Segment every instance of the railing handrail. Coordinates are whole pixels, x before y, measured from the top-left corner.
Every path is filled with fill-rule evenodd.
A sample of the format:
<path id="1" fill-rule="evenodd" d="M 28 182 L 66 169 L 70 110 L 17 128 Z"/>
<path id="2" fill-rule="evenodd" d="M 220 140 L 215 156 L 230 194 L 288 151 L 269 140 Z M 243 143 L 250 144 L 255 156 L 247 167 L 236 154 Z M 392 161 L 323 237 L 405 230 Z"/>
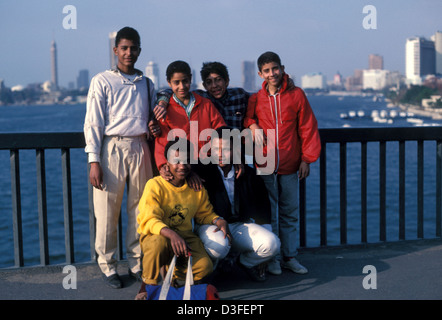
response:
<path id="1" fill-rule="evenodd" d="M 322 143 L 337 143 L 344 142 L 348 143 L 353 142 L 368 142 L 391 141 L 407 141 L 430 140 L 442 140 L 442 126 L 440 127 L 380 127 L 358 128 L 333 128 L 319 129 Z"/>
<path id="2" fill-rule="evenodd" d="M 405 141 L 418 141 L 418 238 L 422 237 L 423 223 L 423 142 L 430 140 L 436 141 L 436 236 L 441 238 L 442 186 L 442 127 L 372 127 L 368 128 L 326 128 L 320 129 L 322 151 L 319 163 L 320 191 L 320 246 L 327 246 L 327 174 L 326 165 L 328 144 L 339 143 L 340 165 L 340 221 L 341 245 L 347 245 L 347 211 L 347 165 L 346 161 L 347 149 L 347 143 L 361 143 L 361 243 L 367 243 L 367 142 L 379 142 L 379 156 L 380 220 L 379 224 L 380 232 L 380 241 L 386 241 L 385 209 L 386 155 L 386 142 L 395 141 L 399 143 L 399 201 L 400 239 L 404 239 L 405 221 L 405 191 L 404 187 L 405 175 Z M 0 150 L 10 150 L 14 251 L 15 266 L 19 267 L 23 266 L 23 239 L 21 228 L 20 172 L 19 161 L 19 150 L 30 149 L 36 149 L 37 167 L 37 185 L 39 216 L 40 250 L 41 264 L 45 265 L 49 263 L 48 255 L 46 207 L 45 174 L 45 165 L 44 149 L 60 149 L 62 161 L 64 218 L 65 224 L 66 263 L 74 262 L 72 215 L 72 204 L 70 172 L 70 149 L 78 149 L 86 147 L 83 132 L 56 132 L 34 133 L 0 133 Z M 306 247 L 306 183 L 303 179 L 300 184 L 299 192 L 300 200 L 299 206 L 300 214 L 300 247 Z M 91 260 L 95 258 L 94 242 L 95 230 L 92 195 L 92 188 L 89 183 L 89 200 L 90 240 Z M 119 256 L 122 256 L 121 239 L 121 222 L 119 236 L 120 241 Z"/>
<path id="3" fill-rule="evenodd" d="M 19 133 L 0 133 L 0 150 L 23 149 L 60 149 L 83 148 L 85 147 L 85 140 L 83 132 L 41 132 L 31 133 L 33 132 L 25 133 L 21 132 Z"/>
<path id="4" fill-rule="evenodd" d="M 350 128 L 323 128 L 319 129 L 322 143 L 356 142 L 397 141 L 438 140 L 442 140 L 442 126 L 438 127 L 384 127 Z M 85 141 L 83 132 L 40 132 L 0 133 L 0 150 L 21 149 L 51 149 L 74 148 L 85 148 Z"/>

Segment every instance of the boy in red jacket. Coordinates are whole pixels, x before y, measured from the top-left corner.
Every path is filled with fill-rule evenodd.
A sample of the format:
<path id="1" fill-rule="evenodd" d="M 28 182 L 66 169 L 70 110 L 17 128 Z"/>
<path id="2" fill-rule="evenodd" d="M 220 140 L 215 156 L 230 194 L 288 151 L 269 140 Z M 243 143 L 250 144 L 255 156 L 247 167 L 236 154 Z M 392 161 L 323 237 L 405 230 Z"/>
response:
<path id="1" fill-rule="evenodd" d="M 167 180 L 171 178 L 166 166 L 167 160 L 164 154 L 164 148 L 169 141 L 180 135 L 181 138 L 187 138 L 194 145 L 194 149 L 198 151 L 206 144 L 205 137 L 200 137 L 201 132 L 206 129 L 211 129 L 215 130 L 220 127 L 226 126 L 225 122 L 220 113 L 209 99 L 202 97 L 195 93 L 190 92 L 191 78 L 191 70 L 189 65 L 183 61 L 175 61 L 170 64 L 166 71 L 167 81 L 173 92 L 172 96 L 169 100 L 169 104 L 166 116 L 159 121 L 159 125 L 161 129 L 161 135 L 155 139 L 155 161 L 162 177 Z M 200 189 L 197 185 L 190 183 L 193 188 Z M 197 158 L 195 154 L 193 160 L 197 162 Z M 169 134 L 172 129 L 173 131 Z"/>
<path id="2" fill-rule="evenodd" d="M 284 72 L 284 68 L 278 55 L 272 52 L 265 52 L 258 59 L 259 76 L 264 80 L 261 90 L 250 98 L 246 115 L 244 122 L 244 126 L 251 129 L 255 145 L 259 148 L 263 148 L 264 152 L 273 157 L 261 171 L 262 177 L 268 190 L 271 206 L 273 232 L 279 236 L 281 243 L 282 261 L 275 260 L 269 264 L 269 272 L 275 274 L 281 274 L 281 266 L 297 273 L 308 273 L 307 269 L 296 260 L 298 241 L 298 197 L 297 191 L 298 179 L 305 179 L 309 174 L 309 164 L 317 160 L 321 150 L 321 143 L 316 119 L 304 92 L 298 87 L 294 86 L 288 87 L 288 75 Z"/>

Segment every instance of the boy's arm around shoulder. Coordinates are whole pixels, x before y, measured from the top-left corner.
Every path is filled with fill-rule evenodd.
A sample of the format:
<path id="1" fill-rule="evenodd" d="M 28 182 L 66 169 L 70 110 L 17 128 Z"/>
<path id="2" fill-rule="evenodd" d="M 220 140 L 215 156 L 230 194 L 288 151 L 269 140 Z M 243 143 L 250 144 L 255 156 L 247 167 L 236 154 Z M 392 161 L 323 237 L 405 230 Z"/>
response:
<path id="1" fill-rule="evenodd" d="M 246 113 L 244 120 L 244 124 L 243 122 L 245 128 L 249 128 L 251 125 L 256 123 L 257 122 L 256 113 L 257 97 L 257 93 L 254 93 L 249 97 L 248 102 Z"/>
<path id="2" fill-rule="evenodd" d="M 161 206 L 161 200 L 162 196 L 161 187 L 160 183 L 154 179 L 150 179 L 146 184 L 144 189 L 143 194 L 139 202 L 139 213 L 137 217 L 137 223 L 139 224 L 138 233 L 143 234 L 154 234 L 159 235 L 162 229 L 167 226 L 164 222 L 165 213 Z"/>

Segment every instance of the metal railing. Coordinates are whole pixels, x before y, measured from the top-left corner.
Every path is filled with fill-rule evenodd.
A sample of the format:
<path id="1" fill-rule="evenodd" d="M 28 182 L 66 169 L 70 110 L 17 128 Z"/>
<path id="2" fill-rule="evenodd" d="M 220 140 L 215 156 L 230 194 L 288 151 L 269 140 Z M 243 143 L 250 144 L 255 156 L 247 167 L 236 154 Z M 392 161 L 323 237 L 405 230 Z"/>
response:
<path id="1" fill-rule="evenodd" d="M 442 127 L 414 127 L 412 128 L 366 128 L 320 129 L 322 148 L 319 164 L 320 194 L 320 246 L 327 246 L 327 149 L 330 144 L 339 144 L 340 164 L 340 217 L 339 228 L 341 245 L 347 245 L 347 143 L 357 143 L 361 145 L 360 181 L 361 195 L 361 243 L 367 243 L 367 142 L 379 142 L 379 235 L 379 241 L 386 241 L 386 141 L 396 141 L 399 145 L 399 239 L 405 239 L 405 141 L 417 141 L 418 176 L 417 181 L 418 216 L 417 227 L 418 238 L 423 238 L 423 179 L 424 141 L 436 141 L 436 211 L 436 236 L 441 238 L 442 188 Z M 49 265 L 47 208 L 46 199 L 45 149 L 61 149 L 65 243 L 65 253 L 66 263 L 70 264 L 75 262 L 74 252 L 70 149 L 84 148 L 85 142 L 82 132 L 68 133 L 16 133 L 0 134 L 0 150 L 10 150 L 13 239 L 15 268 L 24 266 L 23 249 L 22 216 L 20 182 L 19 150 L 32 149 L 36 150 L 39 237 L 40 241 L 40 265 Z M 305 248 L 307 235 L 306 220 L 306 184 L 305 179 L 300 182 L 299 194 L 300 226 L 300 246 Z M 95 259 L 94 241 L 95 237 L 95 222 L 92 195 L 92 188 L 89 183 L 89 227 L 91 260 Z M 120 218 L 118 259 L 122 258 L 121 216 Z"/>
<path id="2" fill-rule="evenodd" d="M 379 143 L 379 241 L 386 241 L 386 152 L 386 142 L 395 142 L 399 143 L 399 185 L 399 240 L 405 240 L 405 200 L 406 196 L 405 189 L 405 162 L 406 158 L 405 141 L 417 141 L 417 238 L 423 238 L 424 222 L 423 218 L 424 212 L 424 141 L 436 141 L 436 147 L 435 151 L 436 157 L 436 183 L 434 187 L 436 191 L 435 202 L 436 206 L 435 219 L 435 229 L 436 237 L 441 237 L 442 195 L 442 127 L 419 127 L 393 128 L 354 128 L 332 129 L 320 129 L 322 147 L 319 166 L 320 186 L 320 246 L 327 246 L 327 146 L 334 143 L 339 145 L 339 155 L 340 219 L 339 228 L 341 245 L 347 245 L 347 147 L 348 143 L 359 143 L 361 147 L 360 180 L 361 200 L 361 228 L 360 243 L 367 243 L 367 143 L 372 142 Z M 306 220 L 305 181 L 301 181 L 300 186 L 300 246 L 304 247 L 306 243 Z"/>

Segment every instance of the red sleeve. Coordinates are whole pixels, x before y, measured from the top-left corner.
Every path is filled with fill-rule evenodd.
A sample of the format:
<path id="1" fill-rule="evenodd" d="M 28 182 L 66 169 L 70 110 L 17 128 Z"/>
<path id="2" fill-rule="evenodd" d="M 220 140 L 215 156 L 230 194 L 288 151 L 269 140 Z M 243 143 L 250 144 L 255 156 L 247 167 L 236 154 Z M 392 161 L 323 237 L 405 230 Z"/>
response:
<path id="1" fill-rule="evenodd" d="M 300 96 L 299 103 L 298 128 L 298 132 L 302 142 L 302 161 L 309 163 L 313 163 L 319 158 L 321 150 L 321 144 L 317 121 L 309 102 L 303 91 L 301 91 Z"/>
<path id="2" fill-rule="evenodd" d="M 221 114 L 216 108 L 211 101 L 208 101 L 210 105 L 209 108 L 211 123 L 212 128 L 216 130 L 217 129 L 220 127 L 227 126 L 227 125 L 224 119 Z"/>
<path id="3" fill-rule="evenodd" d="M 158 170 L 159 170 L 161 166 L 167 163 L 167 160 L 164 154 L 165 147 L 168 142 L 167 140 L 167 136 L 170 129 L 166 122 L 167 121 L 158 121 L 159 125 L 161 129 L 161 136 L 157 137 L 155 140 L 155 150 L 154 152 L 155 160 Z"/>
<path id="4" fill-rule="evenodd" d="M 257 102 L 257 93 L 254 93 L 256 94 L 251 95 L 248 101 L 248 104 L 246 114 L 244 120 L 244 128 L 249 128 L 249 126 L 255 123 L 256 123 L 257 119 L 256 120 L 256 115 L 255 111 Z"/>

